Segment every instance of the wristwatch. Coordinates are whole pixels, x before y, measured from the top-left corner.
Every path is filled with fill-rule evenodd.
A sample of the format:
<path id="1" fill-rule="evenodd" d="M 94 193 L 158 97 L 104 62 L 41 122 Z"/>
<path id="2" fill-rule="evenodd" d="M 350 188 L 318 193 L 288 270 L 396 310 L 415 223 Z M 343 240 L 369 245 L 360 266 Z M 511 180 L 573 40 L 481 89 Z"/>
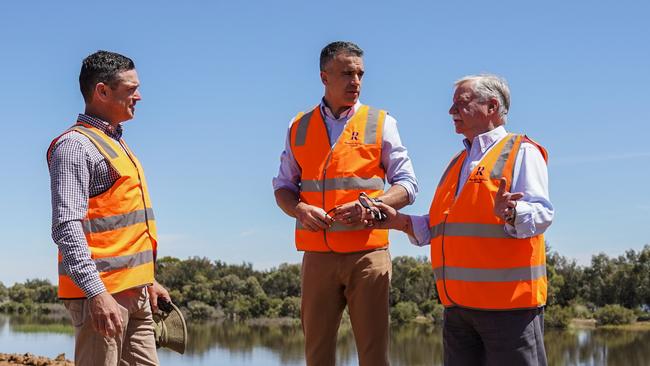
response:
<path id="1" fill-rule="evenodd" d="M 506 214 L 504 218 L 507 224 L 514 226 L 516 217 L 516 208 L 512 208 Z"/>

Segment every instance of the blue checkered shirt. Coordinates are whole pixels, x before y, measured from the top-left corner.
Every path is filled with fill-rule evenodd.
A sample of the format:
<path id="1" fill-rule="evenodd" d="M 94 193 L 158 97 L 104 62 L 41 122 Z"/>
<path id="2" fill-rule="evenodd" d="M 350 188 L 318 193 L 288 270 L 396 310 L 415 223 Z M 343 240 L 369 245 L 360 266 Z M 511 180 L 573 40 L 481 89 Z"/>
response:
<path id="1" fill-rule="evenodd" d="M 50 171 L 52 203 L 52 238 L 57 245 L 62 256 L 62 266 L 71 279 L 85 294 L 89 298 L 106 291 L 90 253 L 81 222 L 86 217 L 89 199 L 107 191 L 119 177 L 116 171 L 87 137 L 77 132 L 70 132 L 59 138 L 52 150 L 49 167 Z M 104 121 L 81 113 L 77 120 L 99 129 L 118 142 L 123 132 L 121 126 L 114 128 Z"/>

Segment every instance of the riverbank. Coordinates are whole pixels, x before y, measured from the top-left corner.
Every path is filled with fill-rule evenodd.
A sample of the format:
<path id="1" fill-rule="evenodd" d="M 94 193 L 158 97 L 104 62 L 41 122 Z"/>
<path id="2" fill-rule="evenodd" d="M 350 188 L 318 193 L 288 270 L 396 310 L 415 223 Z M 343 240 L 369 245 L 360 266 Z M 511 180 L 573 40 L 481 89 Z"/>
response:
<path id="1" fill-rule="evenodd" d="M 73 362 L 65 358 L 65 354 L 61 354 L 54 359 L 34 355 L 29 353 L 25 354 L 10 354 L 0 353 L 0 366 L 24 365 L 33 366 L 74 366 Z"/>

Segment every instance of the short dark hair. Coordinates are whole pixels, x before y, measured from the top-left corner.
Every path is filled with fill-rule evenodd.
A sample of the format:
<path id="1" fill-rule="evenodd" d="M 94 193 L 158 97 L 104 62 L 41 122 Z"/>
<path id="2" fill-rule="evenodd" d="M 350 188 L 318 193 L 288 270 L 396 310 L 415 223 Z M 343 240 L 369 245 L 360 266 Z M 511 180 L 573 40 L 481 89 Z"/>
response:
<path id="1" fill-rule="evenodd" d="M 329 44 L 322 49 L 320 56 L 320 70 L 324 71 L 326 65 L 340 53 L 344 53 L 350 55 L 359 57 L 363 57 L 363 50 L 357 45 L 351 42 L 343 41 L 337 41 Z"/>
<path id="2" fill-rule="evenodd" d="M 100 50 L 88 56 L 83 60 L 79 78 L 80 89 L 85 101 L 89 103 L 92 99 L 93 91 L 96 85 L 101 82 L 109 85 L 114 82 L 118 74 L 124 71 L 131 70 L 135 68 L 134 62 L 129 58 L 118 53 Z"/>

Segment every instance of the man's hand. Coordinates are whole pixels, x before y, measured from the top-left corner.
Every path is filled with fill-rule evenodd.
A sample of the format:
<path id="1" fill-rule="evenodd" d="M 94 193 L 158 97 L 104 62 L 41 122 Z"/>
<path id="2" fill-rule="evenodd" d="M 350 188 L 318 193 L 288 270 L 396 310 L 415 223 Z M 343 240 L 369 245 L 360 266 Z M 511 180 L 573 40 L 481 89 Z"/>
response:
<path id="1" fill-rule="evenodd" d="M 299 202 L 296 207 L 296 217 L 303 227 L 313 232 L 328 229 L 334 220 L 321 208 L 307 204 L 303 202 Z"/>
<path id="2" fill-rule="evenodd" d="M 146 287 L 149 294 L 149 299 L 153 312 L 158 312 L 158 302 L 159 298 L 163 299 L 167 302 L 171 302 L 170 296 L 167 290 L 154 279 L 154 283 L 150 286 Z"/>
<path id="3" fill-rule="evenodd" d="M 506 178 L 501 178 L 500 183 L 495 199 L 494 214 L 510 224 L 514 224 L 514 221 L 516 214 L 515 208 L 517 204 L 517 201 L 524 197 L 524 193 L 520 192 L 511 193 L 506 191 L 505 188 L 507 184 Z"/>
<path id="4" fill-rule="evenodd" d="M 124 323 L 122 317 L 122 313 L 119 305 L 110 293 L 104 292 L 88 299 L 88 304 L 93 328 L 99 333 L 105 337 L 114 337 L 122 333 Z"/>
<path id="5" fill-rule="evenodd" d="M 362 206 L 358 200 L 353 201 L 339 206 L 335 209 L 333 217 L 334 220 L 350 226 L 355 225 L 362 223 L 366 220 L 372 218 L 371 214 L 368 213 L 366 209 Z"/>

